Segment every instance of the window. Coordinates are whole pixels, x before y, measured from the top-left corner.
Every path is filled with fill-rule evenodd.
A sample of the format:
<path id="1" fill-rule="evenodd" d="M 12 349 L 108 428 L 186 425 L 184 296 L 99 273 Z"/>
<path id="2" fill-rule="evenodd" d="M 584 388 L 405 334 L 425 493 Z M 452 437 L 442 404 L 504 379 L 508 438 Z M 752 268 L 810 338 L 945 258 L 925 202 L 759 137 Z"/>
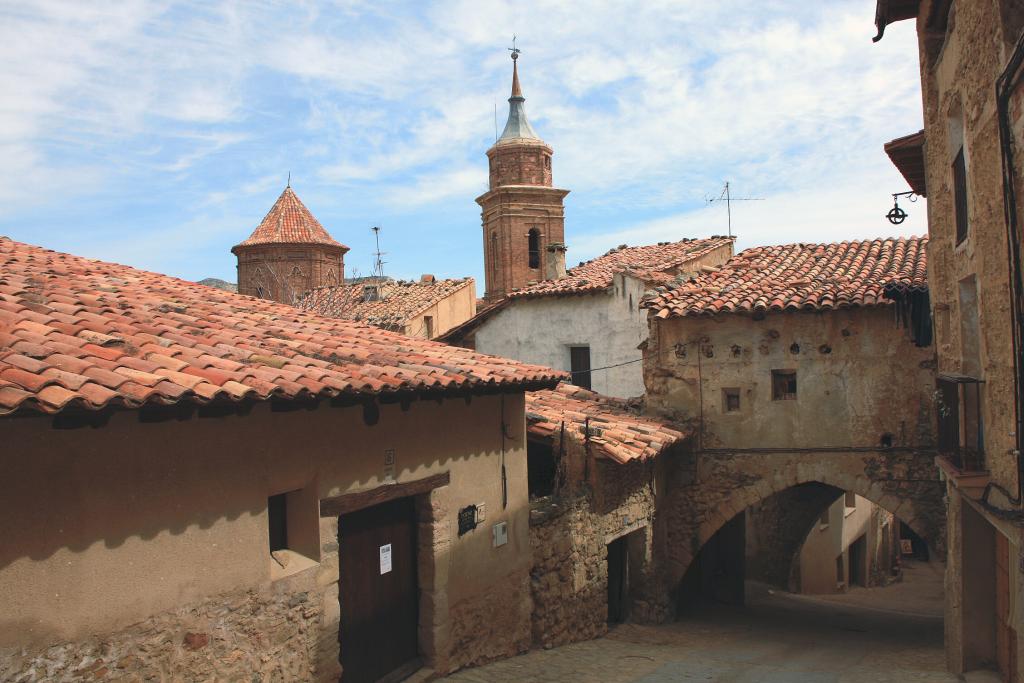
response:
<path id="1" fill-rule="evenodd" d="M 424 316 L 424 323 L 425 335 L 427 339 L 432 339 L 434 336 L 434 321 L 433 316 Z"/>
<path id="2" fill-rule="evenodd" d="M 540 231 L 536 228 L 531 228 L 528 234 L 528 266 L 532 269 L 536 269 L 540 267 Z"/>
<path id="3" fill-rule="evenodd" d="M 857 508 L 856 494 L 851 492 L 846 492 L 844 496 L 844 506 L 847 508 Z"/>
<path id="4" fill-rule="evenodd" d="M 268 512 L 269 544 L 271 552 L 288 549 L 287 520 L 287 493 L 269 496 L 267 506 Z"/>
<path id="5" fill-rule="evenodd" d="M 952 164 L 956 227 L 956 245 L 960 244 L 967 238 L 969 229 L 968 220 L 968 207 L 967 190 L 966 167 L 963 146 L 958 152 Z"/>
<path id="6" fill-rule="evenodd" d="M 773 400 L 795 400 L 797 397 L 797 380 L 796 371 L 788 370 L 772 370 L 772 396 Z"/>
<path id="7" fill-rule="evenodd" d="M 724 412 L 738 412 L 740 409 L 740 390 L 737 388 L 722 388 L 722 403 Z"/>
<path id="8" fill-rule="evenodd" d="M 591 369 L 590 346 L 575 346 L 570 348 L 570 366 L 573 384 L 589 390 L 591 387 Z"/>
<path id="9" fill-rule="evenodd" d="M 530 499 L 552 495 L 556 489 L 557 466 L 551 444 L 532 441 L 527 441 L 528 487 Z"/>
<path id="10" fill-rule="evenodd" d="M 822 513 L 819 518 L 819 525 L 823 528 L 829 526 L 830 520 L 830 508 L 826 508 Z"/>
<path id="11" fill-rule="evenodd" d="M 491 237 L 490 255 L 492 276 L 497 280 L 498 272 L 499 257 L 498 250 L 498 237 L 496 232 L 492 232 Z"/>
<path id="12" fill-rule="evenodd" d="M 313 485 L 304 488 L 268 496 L 267 501 L 267 528 L 271 579 L 276 580 L 314 566 L 319 562 L 320 554 L 319 517 L 319 505 Z"/>

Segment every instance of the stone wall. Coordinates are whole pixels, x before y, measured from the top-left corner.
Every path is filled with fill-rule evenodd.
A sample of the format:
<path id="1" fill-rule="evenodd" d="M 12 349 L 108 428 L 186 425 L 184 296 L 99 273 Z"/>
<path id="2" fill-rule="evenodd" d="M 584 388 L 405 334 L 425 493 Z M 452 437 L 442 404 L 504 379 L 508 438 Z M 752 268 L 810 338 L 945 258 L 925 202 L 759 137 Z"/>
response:
<path id="1" fill-rule="evenodd" d="M 747 576 L 789 591 L 798 590 L 800 585 L 800 563 L 798 559 L 801 547 L 809 533 L 821 516 L 843 493 L 839 488 L 813 482 L 799 485 L 770 496 L 747 510 Z"/>
<path id="2" fill-rule="evenodd" d="M 569 485 L 554 497 L 535 501 L 531 516 L 530 538 L 534 561 L 531 577 L 531 591 L 533 598 L 533 645 L 548 648 L 597 637 L 607 632 L 608 606 L 608 542 L 629 534 L 630 592 L 630 619 L 642 621 L 660 619 L 661 601 L 651 593 L 653 529 L 655 500 L 653 463 L 630 463 L 625 465 L 588 458 L 582 446 L 567 440 L 565 458 Z"/>
<path id="3" fill-rule="evenodd" d="M 118 632 L 96 635 L 83 641 L 60 643 L 38 649 L 0 650 L 0 680 L 21 683 L 40 681 L 156 681 L 242 680 L 256 682 L 310 680 L 327 680 L 338 675 L 336 659 L 327 671 L 317 669 L 318 628 L 322 608 L 310 585 L 297 592 L 280 590 L 236 592 L 215 597 L 196 604 L 158 614 Z"/>
<path id="4" fill-rule="evenodd" d="M 813 482 L 856 493 L 894 513 L 939 552 L 945 549 L 945 530 L 944 486 L 933 463 L 934 454 L 928 451 L 882 450 L 865 452 L 722 452 L 698 454 L 690 463 L 683 458 L 675 463 L 667 474 L 665 501 L 659 503 L 659 517 L 665 529 L 665 540 L 658 545 L 665 590 L 673 591 L 702 546 L 726 523 L 750 507 L 796 486 Z"/>

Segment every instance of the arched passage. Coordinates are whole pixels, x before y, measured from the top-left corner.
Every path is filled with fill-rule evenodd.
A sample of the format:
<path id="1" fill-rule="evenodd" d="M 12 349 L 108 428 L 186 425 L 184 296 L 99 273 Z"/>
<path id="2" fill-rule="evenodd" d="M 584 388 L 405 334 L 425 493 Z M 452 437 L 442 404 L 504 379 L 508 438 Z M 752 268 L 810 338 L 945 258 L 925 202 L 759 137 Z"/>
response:
<path id="1" fill-rule="evenodd" d="M 671 591 L 678 586 L 701 548 L 727 524 L 752 506 L 797 487 L 811 484 L 854 493 L 892 513 L 928 543 L 939 558 L 945 555 L 945 510 L 943 502 L 944 486 L 935 471 L 932 454 L 893 450 L 887 451 L 821 453 L 729 453 L 699 456 L 689 463 L 680 465 L 673 474 L 670 490 L 659 505 L 663 520 L 664 577 Z"/>

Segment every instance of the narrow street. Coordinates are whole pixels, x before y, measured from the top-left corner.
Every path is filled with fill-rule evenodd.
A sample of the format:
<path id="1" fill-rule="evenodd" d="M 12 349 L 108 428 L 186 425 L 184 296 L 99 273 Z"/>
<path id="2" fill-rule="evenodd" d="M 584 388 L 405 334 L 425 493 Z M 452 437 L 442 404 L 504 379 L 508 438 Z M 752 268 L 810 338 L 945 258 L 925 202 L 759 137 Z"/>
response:
<path id="1" fill-rule="evenodd" d="M 745 608 L 707 607 L 664 626 L 621 625 L 601 639 L 528 654 L 456 674 L 444 680 L 463 683 L 546 682 L 669 683 L 677 680 L 728 683 L 891 683 L 917 681 L 932 683 L 963 680 L 944 671 L 942 605 L 942 565 L 938 563 L 911 563 L 905 568 L 905 581 L 885 588 L 858 589 L 836 596 L 801 596 L 772 591 L 759 584 L 748 583 L 748 604 Z"/>

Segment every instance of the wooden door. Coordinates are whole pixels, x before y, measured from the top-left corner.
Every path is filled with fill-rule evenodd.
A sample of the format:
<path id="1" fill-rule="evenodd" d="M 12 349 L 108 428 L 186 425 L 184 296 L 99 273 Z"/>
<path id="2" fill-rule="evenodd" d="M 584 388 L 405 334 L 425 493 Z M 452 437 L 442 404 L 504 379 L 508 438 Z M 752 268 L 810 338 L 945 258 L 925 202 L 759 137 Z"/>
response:
<path id="1" fill-rule="evenodd" d="M 1010 623 L 1009 545 L 1007 537 L 997 531 L 995 535 L 995 589 L 996 619 L 996 650 L 998 665 L 1004 681 L 1016 681 L 1016 634 Z"/>
<path id="2" fill-rule="evenodd" d="M 628 540 L 626 535 L 612 541 L 607 547 L 608 589 L 608 623 L 622 623 L 628 615 L 628 573 L 629 569 L 628 554 Z"/>
<path id="3" fill-rule="evenodd" d="M 398 680 L 418 669 L 418 604 L 415 512 L 413 498 L 402 498 L 339 517 L 339 554 L 340 646 L 343 683 L 367 683 L 382 680 Z"/>

